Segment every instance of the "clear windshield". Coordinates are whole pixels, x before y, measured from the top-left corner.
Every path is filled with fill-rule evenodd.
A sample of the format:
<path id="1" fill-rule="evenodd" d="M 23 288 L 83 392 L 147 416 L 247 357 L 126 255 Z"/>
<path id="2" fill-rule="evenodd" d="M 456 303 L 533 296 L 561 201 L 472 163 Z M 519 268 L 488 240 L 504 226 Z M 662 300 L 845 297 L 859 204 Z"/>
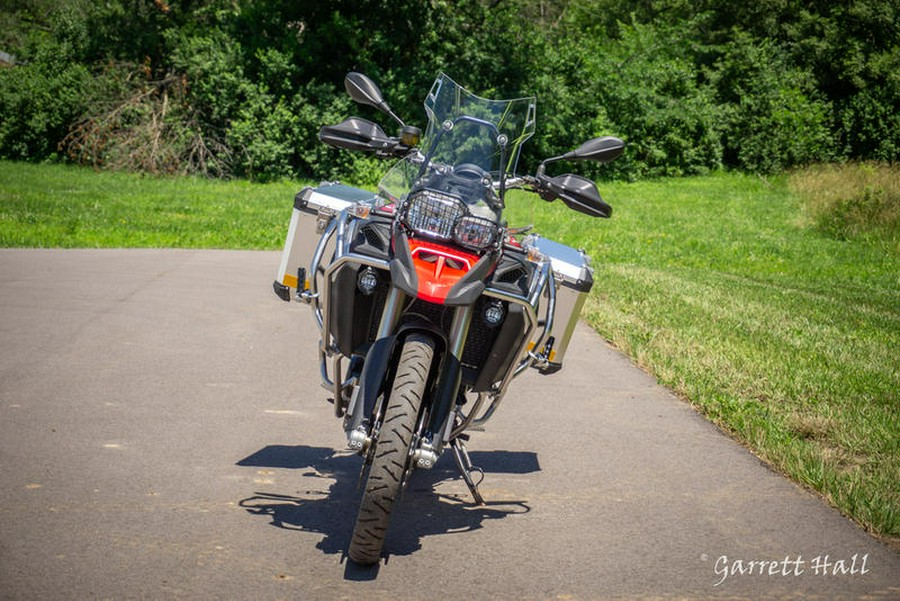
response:
<path id="1" fill-rule="evenodd" d="M 421 178 L 427 178 L 436 173 L 449 173 L 461 165 L 470 170 L 473 165 L 485 172 L 493 182 L 498 182 L 503 171 L 508 177 L 514 175 L 522 144 L 534 133 L 536 99 L 532 97 L 509 100 L 491 100 L 478 97 L 460 86 L 442 73 L 434 83 L 424 103 L 429 122 L 424 135 L 418 164 L 410 157 L 399 162 L 385 176 L 379 184 L 379 193 L 387 202 L 399 202 Z M 421 158 L 427 158 L 428 162 L 423 166 Z"/>

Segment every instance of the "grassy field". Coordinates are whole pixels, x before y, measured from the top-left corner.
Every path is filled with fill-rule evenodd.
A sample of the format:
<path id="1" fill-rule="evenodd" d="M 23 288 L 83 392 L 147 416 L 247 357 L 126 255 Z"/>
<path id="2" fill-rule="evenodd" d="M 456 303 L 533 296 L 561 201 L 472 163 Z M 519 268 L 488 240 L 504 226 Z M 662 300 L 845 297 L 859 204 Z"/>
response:
<path id="1" fill-rule="evenodd" d="M 121 173 L 99 172 L 79 167 L 0 162 L 0 246 L 51 247 L 150 247 L 276 249 L 283 245 L 293 197 L 302 186 L 298 183 L 252 184 L 245 181 L 222 181 L 197 178 L 160 178 Z"/>
<path id="2" fill-rule="evenodd" d="M 824 494 L 833 503 L 877 533 L 900 535 L 900 258 L 893 243 L 868 240 L 835 240 L 802 225 L 801 206 L 784 179 L 768 182 L 739 174 L 600 187 L 605 198 L 616 208 L 611 221 L 582 219 L 560 206 L 518 201 L 507 214 L 516 222 L 531 222 L 571 245 L 585 248 L 594 259 L 595 285 L 585 309 L 585 319 L 635 361 L 782 472 Z"/>
<path id="3" fill-rule="evenodd" d="M 593 258 L 595 284 L 584 317 L 607 339 L 780 471 L 822 493 L 830 501 L 872 531 L 892 537 L 900 537 L 900 256 L 895 238 L 831 236 L 811 226 L 801 202 L 784 177 L 766 182 L 758 177 L 720 174 L 707 177 L 625 184 L 601 184 L 601 193 L 616 208 L 612 220 L 595 220 L 524 194 L 511 197 L 507 216 L 512 225 L 532 223 L 545 235 L 586 250 Z M 244 182 L 156 179 L 63 167 L 0 163 L 0 246 L 156 246 L 278 249 L 283 242 L 293 194 L 302 186 L 298 183 L 251 185 Z"/>

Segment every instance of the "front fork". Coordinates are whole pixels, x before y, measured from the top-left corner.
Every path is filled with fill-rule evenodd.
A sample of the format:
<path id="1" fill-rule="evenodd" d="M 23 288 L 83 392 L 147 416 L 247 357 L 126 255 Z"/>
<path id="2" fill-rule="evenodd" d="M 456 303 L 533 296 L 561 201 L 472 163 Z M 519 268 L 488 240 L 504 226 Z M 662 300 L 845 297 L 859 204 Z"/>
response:
<path id="1" fill-rule="evenodd" d="M 406 295 L 403 291 L 396 287 L 391 287 L 387 296 L 373 346 L 370 349 L 359 379 L 352 392 L 344 420 L 344 426 L 350 448 L 364 454 L 371 446 L 378 424 L 372 423 L 366 427 L 363 423 L 366 417 L 373 414 L 374 403 L 388 370 L 388 364 L 393 348 L 394 337 L 393 333 L 401 317 Z"/>
<path id="2" fill-rule="evenodd" d="M 461 361 L 474 309 L 471 305 L 456 307 L 447 342 L 447 348 L 440 366 L 428 422 L 419 440 L 418 447 L 413 454 L 413 460 L 417 467 L 429 469 L 433 466 L 440 454 L 444 443 L 450 441 L 456 415 L 454 404 L 458 395 L 461 379 Z"/>
<path id="3" fill-rule="evenodd" d="M 462 355 L 466 342 L 474 311 L 473 305 L 456 307 L 448 338 L 448 346 L 435 391 L 435 399 L 428 430 L 432 434 L 434 446 L 439 449 L 444 442 L 449 441 L 455 415 L 454 405 L 458 395 L 462 371 Z"/>
<path id="4" fill-rule="evenodd" d="M 458 397 L 462 368 L 462 356 L 474 312 L 474 305 L 456 307 L 448 339 L 448 346 L 437 383 L 429 423 L 424 436 L 419 440 L 410 458 L 413 467 L 429 469 L 435 465 L 445 443 L 450 445 L 459 471 L 477 504 L 484 505 L 484 500 L 477 487 L 483 477 L 483 472 L 472 464 L 465 446 L 466 435 L 452 436 L 457 420 L 457 410 L 455 403 Z M 472 474 L 480 474 L 479 482 L 474 481 Z"/>
<path id="5" fill-rule="evenodd" d="M 480 471 L 471 465 L 462 436 L 452 436 L 457 419 L 456 401 L 458 397 L 462 373 L 462 357 L 474 312 L 474 305 L 456 306 L 447 341 L 446 351 L 440 365 L 427 423 L 423 423 L 423 432 L 417 433 L 409 459 L 410 463 L 408 472 L 415 468 L 430 469 L 436 462 L 446 444 L 451 445 L 458 468 L 477 503 L 484 504 L 471 475 Z M 364 417 L 376 413 L 374 404 L 375 388 L 366 373 L 366 366 L 370 367 L 383 364 L 387 357 L 371 355 L 365 363 L 362 376 L 350 402 L 345 422 L 350 448 L 364 454 L 370 450 L 373 440 L 377 435 L 378 424 L 363 425 Z M 391 287 L 382 314 L 373 349 L 377 353 L 392 351 L 393 345 L 389 343 L 382 345 L 378 341 L 388 342 L 397 330 L 407 294 L 395 287 Z M 379 375 L 370 374 L 380 379 L 386 374 L 384 369 L 375 368 Z"/>

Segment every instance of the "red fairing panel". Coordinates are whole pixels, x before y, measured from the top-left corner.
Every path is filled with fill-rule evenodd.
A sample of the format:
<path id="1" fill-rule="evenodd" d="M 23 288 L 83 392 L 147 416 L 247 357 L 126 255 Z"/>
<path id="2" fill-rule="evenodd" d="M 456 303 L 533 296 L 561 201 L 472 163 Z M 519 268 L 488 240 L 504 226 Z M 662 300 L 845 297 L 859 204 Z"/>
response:
<path id="1" fill-rule="evenodd" d="M 453 286 L 460 281 L 479 260 L 479 256 L 422 240 L 409 240 L 409 248 L 418 279 L 418 297 L 424 300 L 439 304 L 444 304 L 448 294 Z"/>

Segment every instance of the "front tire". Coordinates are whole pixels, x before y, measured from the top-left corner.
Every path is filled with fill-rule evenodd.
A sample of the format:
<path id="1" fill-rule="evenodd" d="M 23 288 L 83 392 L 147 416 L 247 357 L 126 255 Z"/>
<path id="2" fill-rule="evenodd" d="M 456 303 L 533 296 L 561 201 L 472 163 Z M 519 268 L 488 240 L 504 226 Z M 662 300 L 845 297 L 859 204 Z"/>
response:
<path id="1" fill-rule="evenodd" d="M 349 548 L 349 558 L 359 564 L 373 564 L 379 561 L 393 506 L 400 493 L 426 385 L 434 351 L 434 343 L 430 338 L 413 333 L 405 340 L 383 420 Z"/>

